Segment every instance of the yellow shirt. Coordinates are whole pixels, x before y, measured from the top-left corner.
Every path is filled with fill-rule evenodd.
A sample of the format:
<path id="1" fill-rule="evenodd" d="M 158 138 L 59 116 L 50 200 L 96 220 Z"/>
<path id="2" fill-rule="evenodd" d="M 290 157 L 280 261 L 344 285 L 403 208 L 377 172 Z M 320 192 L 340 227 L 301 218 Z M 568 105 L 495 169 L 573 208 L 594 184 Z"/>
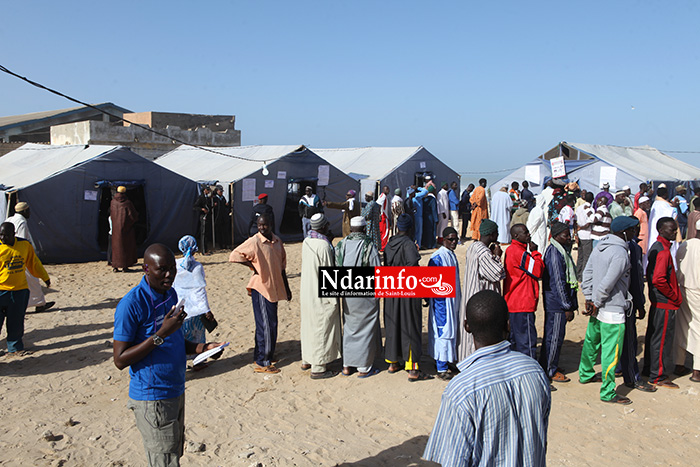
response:
<path id="1" fill-rule="evenodd" d="M 14 245 L 7 245 L 0 242 L 0 290 L 9 290 L 13 291 L 27 289 L 28 287 L 25 272 L 26 268 L 34 276 L 40 278 L 46 282 L 49 278 L 48 274 L 40 261 L 36 255 L 31 244 L 26 240 L 16 237 Z"/>

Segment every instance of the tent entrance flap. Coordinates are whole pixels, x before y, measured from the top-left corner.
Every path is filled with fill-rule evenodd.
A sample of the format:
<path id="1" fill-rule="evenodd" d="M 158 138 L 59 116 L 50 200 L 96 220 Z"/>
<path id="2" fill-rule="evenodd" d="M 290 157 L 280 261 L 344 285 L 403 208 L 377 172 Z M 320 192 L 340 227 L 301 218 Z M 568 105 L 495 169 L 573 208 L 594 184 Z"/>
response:
<path id="1" fill-rule="evenodd" d="M 313 192 L 317 194 L 323 200 L 323 196 L 317 192 L 317 178 L 310 178 L 308 179 L 291 179 L 287 180 L 287 187 L 286 196 L 283 214 L 279 230 L 280 234 L 289 235 L 303 234 L 303 232 L 299 210 L 299 201 L 304 194 L 306 186 L 311 186 Z"/>
<path id="2" fill-rule="evenodd" d="M 133 204 L 138 214 L 138 219 L 134 226 L 136 237 L 137 248 L 141 247 L 148 236 L 149 230 L 145 192 L 145 184 L 141 181 L 132 181 L 128 182 L 120 181 L 102 181 L 95 184 L 99 186 L 99 208 L 97 232 L 97 240 L 101 252 L 109 252 L 109 243 L 111 239 L 109 222 L 111 202 L 118 186 L 125 186 L 127 189 L 126 194 L 128 198 Z"/>

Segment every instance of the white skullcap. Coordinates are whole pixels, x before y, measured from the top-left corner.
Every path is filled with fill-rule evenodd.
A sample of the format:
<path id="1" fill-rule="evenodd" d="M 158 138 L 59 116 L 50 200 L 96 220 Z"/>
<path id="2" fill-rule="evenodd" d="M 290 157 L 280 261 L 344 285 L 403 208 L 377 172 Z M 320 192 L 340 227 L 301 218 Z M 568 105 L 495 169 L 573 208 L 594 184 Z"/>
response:
<path id="1" fill-rule="evenodd" d="M 631 188 L 627 185 L 626 185 L 621 189 L 624 190 L 631 190 Z"/>
<path id="2" fill-rule="evenodd" d="M 357 216 L 350 219 L 350 226 L 353 227 L 363 227 L 367 225 L 367 223 L 364 217 L 360 216 Z"/>
<path id="3" fill-rule="evenodd" d="M 696 226 L 696 230 L 700 230 L 700 220 L 698 220 L 695 225 Z"/>
<path id="4" fill-rule="evenodd" d="M 659 184 L 657 188 L 666 188 L 666 184 L 664 183 L 660 183 L 662 184 Z"/>
<path id="5" fill-rule="evenodd" d="M 643 202 L 651 200 L 650 199 L 650 198 L 646 196 L 639 197 L 638 204 L 644 203 Z"/>

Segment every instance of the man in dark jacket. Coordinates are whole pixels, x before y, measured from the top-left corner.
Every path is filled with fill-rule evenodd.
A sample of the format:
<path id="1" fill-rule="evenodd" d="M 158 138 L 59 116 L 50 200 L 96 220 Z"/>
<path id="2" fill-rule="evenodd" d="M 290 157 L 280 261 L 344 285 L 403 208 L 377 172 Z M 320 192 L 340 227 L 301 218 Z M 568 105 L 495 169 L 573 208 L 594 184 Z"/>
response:
<path id="1" fill-rule="evenodd" d="M 566 321 L 573 321 L 574 311 L 578 309 L 577 296 L 578 283 L 576 275 L 575 264 L 570 254 L 571 246 L 571 237 L 569 226 L 559 221 L 554 221 L 551 228 L 551 241 L 545 252 L 544 259 L 545 266 L 542 282 L 545 317 L 544 333 L 540 352 L 539 361 L 550 380 L 557 382 L 567 382 L 571 380 L 557 367 L 565 334 Z"/>
<path id="2" fill-rule="evenodd" d="M 199 214 L 199 224 L 197 229 L 198 233 L 200 253 L 204 254 L 209 254 L 208 251 L 212 247 L 211 242 L 211 229 L 212 209 L 211 188 L 207 185 L 203 184 L 201 187 L 201 192 L 194 204 L 193 209 Z"/>
<path id="3" fill-rule="evenodd" d="M 474 184 L 469 184 L 467 188 L 462 192 L 458 208 L 462 220 L 461 224 L 460 243 L 464 243 L 466 240 L 466 234 L 469 223 L 471 216 L 472 205 L 470 201 L 471 194 L 474 189 Z"/>
<path id="4" fill-rule="evenodd" d="M 385 359 L 390 364 L 388 372 L 393 373 L 401 370 L 400 361 L 405 362 L 405 369 L 409 372 L 408 381 L 413 382 L 433 378 L 422 373 L 419 369 L 418 363 L 422 355 L 422 317 L 421 298 L 386 298 L 384 306 L 384 318 L 386 338 L 385 345 Z M 399 216 L 397 223 L 398 233 L 389 239 L 384 251 L 385 266 L 418 266 L 420 258 L 417 248 L 411 237 L 412 224 L 410 216 L 405 213 Z"/>
<path id="5" fill-rule="evenodd" d="M 656 228 L 658 232 L 657 240 L 648 251 L 648 263 L 646 272 L 651 305 L 647 330 L 645 338 L 644 374 L 649 374 L 649 382 L 659 387 L 672 388 L 679 388 L 676 384 L 669 380 L 670 373 L 674 368 L 674 343 L 675 319 L 682 300 L 671 251 L 671 242 L 676 239 L 678 228 L 676 221 L 670 217 L 662 217 L 657 221 Z"/>
<path id="6" fill-rule="evenodd" d="M 647 392 L 655 392 L 656 388 L 642 380 L 636 357 L 637 353 L 637 335 L 636 320 L 645 318 L 644 276 L 643 267 L 643 252 L 639 244 L 639 236 L 640 227 L 637 219 L 633 237 L 627 242 L 630 252 L 630 280 L 629 291 L 632 298 L 632 307 L 625 313 L 625 331 L 620 364 L 625 386 Z"/>

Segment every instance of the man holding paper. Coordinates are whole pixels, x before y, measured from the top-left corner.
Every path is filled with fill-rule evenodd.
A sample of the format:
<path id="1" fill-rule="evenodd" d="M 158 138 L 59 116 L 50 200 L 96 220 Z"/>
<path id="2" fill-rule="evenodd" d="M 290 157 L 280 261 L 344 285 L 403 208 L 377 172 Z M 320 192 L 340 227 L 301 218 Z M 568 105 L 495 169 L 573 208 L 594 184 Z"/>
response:
<path id="1" fill-rule="evenodd" d="M 161 244 L 152 244 L 144 253 L 144 276 L 139 284 L 128 292 L 117 306 L 115 314 L 113 353 L 115 366 L 121 370 L 130 366 L 130 383 L 128 408 L 134 412 L 137 427 L 141 433 L 149 466 L 161 465 L 178 466 L 183 452 L 184 436 L 184 400 L 186 354 L 199 353 L 218 347 L 220 343 L 196 344 L 185 340 L 181 327 L 186 314 L 182 306 L 176 307 L 177 293 L 171 288 L 176 274 L 175 256 L 169 248 Z M 217 359 L 220 353 L 212 356 Z"/>

